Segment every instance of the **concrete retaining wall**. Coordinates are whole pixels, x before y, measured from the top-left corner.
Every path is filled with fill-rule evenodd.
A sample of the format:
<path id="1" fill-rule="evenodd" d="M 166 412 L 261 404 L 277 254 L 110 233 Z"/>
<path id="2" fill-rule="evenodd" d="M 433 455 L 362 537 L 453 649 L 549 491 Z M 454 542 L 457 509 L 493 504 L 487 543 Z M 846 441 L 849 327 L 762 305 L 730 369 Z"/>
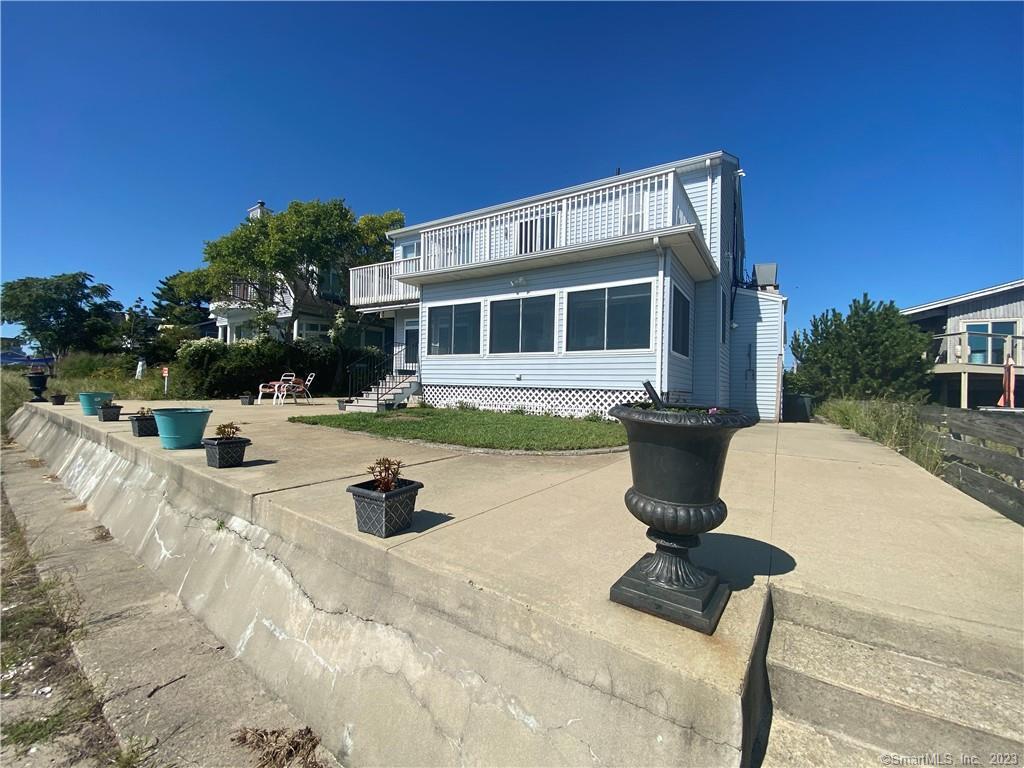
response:
<path id="1" fill-rule="evenodd" d="M 274 501 L 274 494 L 255 496 L 182 465 L 173 455 L 123 433 L 110 433 L 51 410 L 26 405 L 11 421 L 13 437 L 47 462 L 71 491 L 88 503 L 98 520 L 147 567 L 302 719 L 318 731 L 329 748 L 352 765 L 584 765 L 621 764 L 730 766 L 743 764 L 764 693 L 757 685 L 708 683 L 542 615 L 508 597 L 494 594 L 337 531 Z"/>

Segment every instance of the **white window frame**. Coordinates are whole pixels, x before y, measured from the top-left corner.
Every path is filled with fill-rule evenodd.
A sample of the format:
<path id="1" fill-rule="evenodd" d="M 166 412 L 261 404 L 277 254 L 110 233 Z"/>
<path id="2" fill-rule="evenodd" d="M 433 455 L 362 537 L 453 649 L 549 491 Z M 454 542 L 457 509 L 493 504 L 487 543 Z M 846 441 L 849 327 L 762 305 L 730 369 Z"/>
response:
<path id="1" fill-rule="evenodd" d="M 693 298 L 683 289 L 683 285 L 676 281 L 671 281 L 670 290 L 669 306 L 666 315 L 669 320 L 668 324 L 669 328 L 668 343 L 669 352 L 677 358 L 687 360 L 691 359 L 693 351 L 693 343 L 694 303 Z M 688 340 L 687 347 L 691 355 L 684 355 L 675 351 L 673 344 L 674 325 L 675 319 L 674 309 L 675 293 L 677 291 L 687 299 L 689 306 L 688 331 Z"/>
<path id="2" fill-rule="evenodd" d="M 486 326 L 482 326 L 482 331 L 486 327 L 485 340 L 487 340 L 485 357 L 501 358 L 526 357 L 532 358 L 557 357 L 559 352 L 559 309 L 560 291 L 555 289 L 532 292 L 522 292 L 489 296 L 485 299 L 487 315 L 487 321 Z M 490 353 L 489 334 L 491 327 L 491 303 L 519 299 L 538 298 L 549 295 L 554 296 L 553 341 L 552 351 L 536 352 L 524 352 Z M 522 318 L 520 309 L 520 346 Z"/>
<path id="3" fill-rule="evenodd" d="M 486 325 L 484 315 L 484 304 L 486 300 L 478 297 L 470 299 L 446 300 L 440 300 L 422 304 L 422 317 L 424 321 L 420 329 L 426 329 L 426 337 L 422 345 L 425 349 L 425 353 L 420 357 L 435 360 L 479 359 L 484 357 L 485 343 L 485 333 Z M 480 304 L 480 353 L 438 354 L 431 354 L 430 349 L 429 309 L 433 307 L 453 306 L 463 304 Z"/>
<path id="4" fill-rule="evenodd" d="M 420 253 L 420 242 L 418 238 L 416 240 L 404 243 L 399 246 L 400 252 L 400 261 L 419 257 Z M 407 255 L 406 249 L 411 246 L 413 250 L 412 255 Z"/>
<path id="5" fill-rule="evenodd" d="M 647 277 L 643 278 L 605 282 L 592 284 L 565 289 L 564 306 L 562 322 L 562 355 L 576 357 L 619 355 L 639 355 L 653 354 L 656 350 L 655 346 L 658 310 L 657 303 L 657 277 Z M 643 284 L 651 285 L 651 298 L 649 340 L 650 346 L 645 348 L 586 350 L 568 350 L 568 334 L 569 294 L 584 291 Z M 607 343 L 607 303 L 605 309 L 605 343 Z"/>

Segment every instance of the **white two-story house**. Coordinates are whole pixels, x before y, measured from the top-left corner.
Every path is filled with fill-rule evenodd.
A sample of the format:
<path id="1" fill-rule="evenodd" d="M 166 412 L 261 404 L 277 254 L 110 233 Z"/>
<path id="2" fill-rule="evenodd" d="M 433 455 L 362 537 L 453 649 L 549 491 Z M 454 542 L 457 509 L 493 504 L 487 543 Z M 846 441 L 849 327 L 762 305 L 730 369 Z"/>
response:
<path id="1" fill-rule="evenodd" d="M 352 305 L 393 325 L 393 370 L 399 373 L 377 392 L 414 379 L 426 403 L 444 407 L 466 402 L 480 408 L 580 416 L 604 412 L 620 401 L 642 398 L 645 379 L 674 400 L 740 408 L 774 421 L 779 411 L 786 300 L 774 284 L 757 286 L 745 280 L 741 171 L 737 157 L 721 151 L 395 230 L 393 261 L 351 269 L 350 298 Z"/>

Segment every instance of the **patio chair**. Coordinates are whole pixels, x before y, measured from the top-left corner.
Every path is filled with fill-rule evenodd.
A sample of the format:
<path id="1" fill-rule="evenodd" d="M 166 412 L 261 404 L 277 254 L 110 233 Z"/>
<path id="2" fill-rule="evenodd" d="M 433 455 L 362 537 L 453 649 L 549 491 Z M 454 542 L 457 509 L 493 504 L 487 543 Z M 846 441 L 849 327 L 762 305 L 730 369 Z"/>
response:
<path id="1" fill-rule="evenodd" d="M 295 374 L 291 372 L 286 372 L 281 375 L 279 380 L 260 384 L 258 390 L 257 404 L 260 404 L 264 394 L 273 394 L 273 402 L 276 403 L 280 394 L 280 389 L 283 385 L 290 384 L 295 378 Z"/>
<path id="2" fill-rule="evenodd" d="M 292 381 L 282 385 L 276 403 L 283 405 L 286 397 L 290 395 L 293 399 L 293 403 L 297 403 L 297 396 L 303 396 L 307 403 L 311 402 L 311 397 L 309 389 L 315 377 L 315 373 L 309 373 L 304 381 Z"/>

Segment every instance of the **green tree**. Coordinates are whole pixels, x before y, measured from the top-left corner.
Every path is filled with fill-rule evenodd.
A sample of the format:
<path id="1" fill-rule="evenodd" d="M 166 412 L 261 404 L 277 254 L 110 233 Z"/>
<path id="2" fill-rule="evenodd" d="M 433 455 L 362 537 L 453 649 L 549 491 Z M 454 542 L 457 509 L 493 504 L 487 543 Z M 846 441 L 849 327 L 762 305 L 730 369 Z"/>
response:
<path id="1" fill-rule="evenodd" d="M 159 281 L 157 288 L 153 293 L 152 314 L 163 325 L 186 326 L 196 325 L 209 318 L 209 306 L 210 296 L 202 292 L 202 288 L 183 271 L 179 271 Z"/>
<path id="2" fill-rule="evenodd" d="M 846 315 L 831 309 L 811 319 L 810 329 L 793 332 L 790 349 L 799 366 L 787 376 L 787 389 L 814 395 L 819 400 L 834 398 L 920 400 L 926 396 L 932 367 L 926 354 L 932 339 L 903 316 L 893 302 L 874 302 L 865 293 L 862 298 L 853 300 Z"/>
<path id="3" fill-rule="evenodd" d="M 280 289 L 281 281 L 291 284 L 301 281 L 343 300 L 348 294 L 349 267 L 391 259 L 391 247 L 385 235 L 386 231 L 404 225 L 404 216 L 398 211 L 356 217 L 342 199 L 292 202 L 285 211 L 246 220 L 226 235 L 206 243 L 204 250 L 205 267 L 182 278 L 178 283 L 182 290 L 203 291 L 213 297 L 227 297 L 255 311 L 253 323 L 258 331 L 264 331 L 275 323 L 278 312 L 286 306 L 287 297 Z"/>
<path id="4" fill-rule="evenodd" d="M 121 304 L 110 299 L 111 285 L 95 283 L 92 275 L 85 272 L 74 272 L 45 277 L 29 277 L 3 283 L 0 316 L 3 322 L 16 323 L 23 327 L 22 336 L 42 351 L 51 354 L 58 360 L 66 355 L 70 350 L 101 351 L 107 348 L 114 336 Z"/>

